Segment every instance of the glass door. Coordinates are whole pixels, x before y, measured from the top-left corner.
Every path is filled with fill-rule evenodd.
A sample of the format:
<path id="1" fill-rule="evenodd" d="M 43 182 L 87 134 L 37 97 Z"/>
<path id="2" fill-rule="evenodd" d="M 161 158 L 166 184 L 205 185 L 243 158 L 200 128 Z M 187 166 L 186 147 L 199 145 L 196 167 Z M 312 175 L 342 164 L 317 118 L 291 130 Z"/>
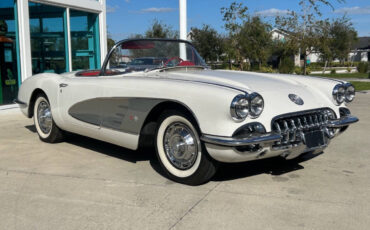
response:
<path id="1" fill-rule="evenodd" d="M 99 39 L 98 15 L 96 14 L 74 10 L 70 10 L 70 23 L 72 50 L 72 70 L 92 69 L 96 69 L 100 68 Z"/>
<path id="2" fill-rule="evenodd" d="M 0 104 L 11 104 L 17 95 L 18 89 L 18 67 L 16 43 L 16 28 L 14 0 L 1 0 L 0 3 Z"/>

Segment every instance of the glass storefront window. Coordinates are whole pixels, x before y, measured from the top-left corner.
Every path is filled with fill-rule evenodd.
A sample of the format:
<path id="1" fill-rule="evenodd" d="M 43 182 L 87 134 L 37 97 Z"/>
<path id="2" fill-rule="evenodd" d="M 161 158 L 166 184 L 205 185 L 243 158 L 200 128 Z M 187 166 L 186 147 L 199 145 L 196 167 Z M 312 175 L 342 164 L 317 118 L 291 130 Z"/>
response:
<path id="1" fill-rule="evenodd" d="M 70 23 L 72 50 L 72 70 L 91 69 L 96 69 L 100 67 L 99 58 L 100 58 L 99 51 L 99 43 L 98 18 L 97 14 L 90 13 L 73 10 L 70 10 Z"/>
<path id="2" fill-rule="evenodd" d="M 30 2 L 29 5 L 30 23 L 31 41 L 32 63 L 32 70 L 33 74 L 48 72 L 60 73 L 68 71 L 66 65 L 65 31 L 64 26 L 64 19 L 65 9 L 63 8 Z"/>
<path id="3" fill-rule="evenodd" d="M 14 102 L 12 101 L 16 98 L 18 90 L 18 68 L 16 36 L 15 6 L 14 0 L 1 0 L 0 3 L 0 104 L 9 104 Z"/>

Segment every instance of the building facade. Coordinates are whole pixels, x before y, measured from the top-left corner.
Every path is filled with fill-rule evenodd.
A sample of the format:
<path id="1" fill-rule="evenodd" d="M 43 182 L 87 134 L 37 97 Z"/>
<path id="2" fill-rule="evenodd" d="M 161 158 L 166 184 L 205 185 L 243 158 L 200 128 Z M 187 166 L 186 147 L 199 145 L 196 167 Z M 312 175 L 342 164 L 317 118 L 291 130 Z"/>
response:
<path id="1" fill-rule="evenodd" d="M 16 98 L 19 86 L 25 79 L 35 74 L 48 72 L 51 73 L 60 73 L 83 69 L 98 69 L 103 61 L 107 52 L 106 15 L 106 7 L 105 0 L 0 0 L 0 77 L 1 81 L 0 88 L 0 104 L 10 104 Z"/>

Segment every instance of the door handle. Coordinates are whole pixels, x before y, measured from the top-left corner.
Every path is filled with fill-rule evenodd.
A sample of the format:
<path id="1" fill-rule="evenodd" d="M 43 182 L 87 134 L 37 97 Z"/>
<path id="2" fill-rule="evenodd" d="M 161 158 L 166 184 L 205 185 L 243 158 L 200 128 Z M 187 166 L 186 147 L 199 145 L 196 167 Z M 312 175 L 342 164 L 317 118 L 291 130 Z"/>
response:
<path id="1" fill-rule="evenodd" d="M 59 84 L 60 89 L 61 88 L 66 87 L 69 85 L 65 83 L 63 83 Z"/>

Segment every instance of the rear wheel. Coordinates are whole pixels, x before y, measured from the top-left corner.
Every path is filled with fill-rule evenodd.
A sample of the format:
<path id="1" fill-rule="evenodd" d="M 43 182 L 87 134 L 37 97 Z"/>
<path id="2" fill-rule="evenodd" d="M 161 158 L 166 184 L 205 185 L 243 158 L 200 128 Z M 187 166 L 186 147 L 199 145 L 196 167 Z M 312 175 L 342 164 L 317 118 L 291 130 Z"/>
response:
<path id="1" fill-rule="evenodd" d="M 34 111 L 33 115 L 34 119 L 34 123 L 38 134 L 41 140 L 45 142 L 52 143 L 60 142 L 63 138 L 63 133 L 55 123 L 53 119 L 49 102 L 45 94 L 41 94 L 39 95 L 38 95 L 34 104 Z"/>
<path id="2" fill-rule="evenodd" d="M 191 120 L 185 115 L 177 111 L 170 110 L 163 113 L 159 120 L 159 124 L 156 134 L 156 145 L 157 155 L 161 165 L 169 177 L 171 179 L 180 183 L 195 185 L 201 184 L 206 182 L 216 173 L 217 163 L 209 156 L 199 138 L 199 131 Z"/>

